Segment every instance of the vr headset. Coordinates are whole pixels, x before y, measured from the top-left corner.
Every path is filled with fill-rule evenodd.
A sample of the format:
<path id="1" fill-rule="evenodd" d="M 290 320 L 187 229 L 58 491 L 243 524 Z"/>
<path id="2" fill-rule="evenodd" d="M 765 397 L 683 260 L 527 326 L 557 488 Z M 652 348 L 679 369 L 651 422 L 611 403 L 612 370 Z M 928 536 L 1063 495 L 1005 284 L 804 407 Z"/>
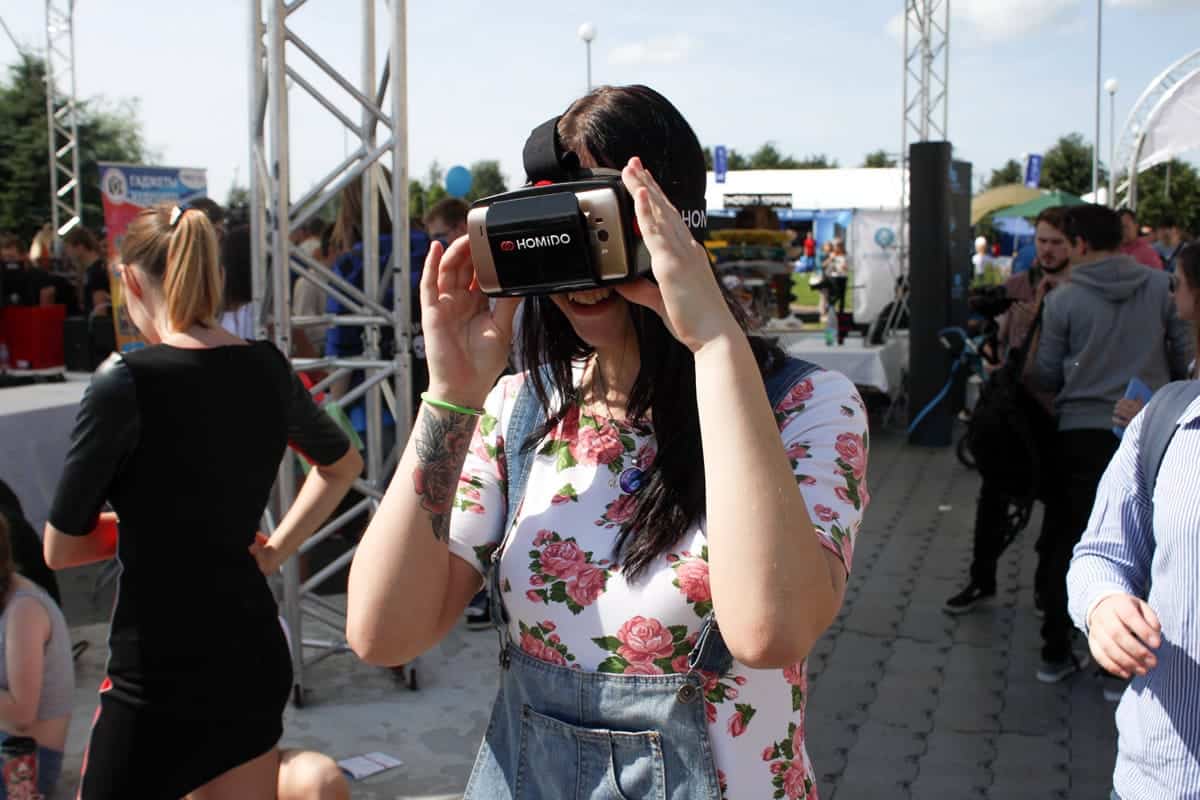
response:
<path id="1" fill-rule="evenodd" d="M 469 244 L 479 286 L 487 296 L 514 296 L 541 295 L 598 288 L 634 279 L 650 273 L 650 258 L 637 226 L 633 200 L 616 169 L 583 169 L 575 152 L 565 152 L 558 137 L 556 117 L 534 128 L 522 151 L 528 184 L 520 189 L 480 199 L 471 205 L 467 219 Z M 704 211 L 690 216 L 704 221 Z"/>

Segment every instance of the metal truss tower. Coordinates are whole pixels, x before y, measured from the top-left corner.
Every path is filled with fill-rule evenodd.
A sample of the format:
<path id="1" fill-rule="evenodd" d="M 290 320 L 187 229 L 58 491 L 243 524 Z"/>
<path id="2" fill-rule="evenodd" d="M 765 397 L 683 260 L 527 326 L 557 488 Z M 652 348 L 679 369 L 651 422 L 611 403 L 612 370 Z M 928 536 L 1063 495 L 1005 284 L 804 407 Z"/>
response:
<path id="1" fill-rule="evenodd" d="M 901 285 L 885 330 L 889 334 L 906 314 L 908 305 L 909 243 L 909 147 L 912 143 L 926 141 L 943 141 L 948 139 L 950 23 L 950 0 L 905 0 L 903 40 L 903 89 L 900 155 L 901 177 L 901 219 L 898 233 Z"/>
<path id="2" fill-rule="evenodd" d="M 363 497 L 307 541 L 299 553 L 304 554 L 349 522 L 375 512 L 407 438 L 412 414 L 412 331 L 408 321 L 411 302 L 408 192 L 405 25 L 407 0 L 390 0 L 377 19 L 378 0 L 326 1 L 327 10 L 345 16 L 357 6 L 361 22 L 361 68 L 358 75 L 341 74 L 288 24 L 309 0 L 250 0 L 250 93 L 250 196 L 254 297 L 261 311 L 257 335 L 267 339 L 269 329 L 282 353 L 291 353 L 292 330 L 330 323 L 362 330 L 364 351 L 358 356 L 292 360 L 296 370 L 326 370 L 327 376 L 311 388 L 315 396 L 357 374 L 363 381 L 340 397 L 324 401 L 345 407 L 363 401 L 366 415 L 366 474 L 354 487 Z M 283 567 L 283 616 L 292 638 L 296 703 L 302 702 L 306 667 L 346 648 L 344 610 L 314 591 L 354 557 L 351 550 L 302 582 L 298 556 Z M 290 244 L 290 233 L 313 217 L 357 180 L 361 183 L 363 283 L 359 288 Z M 343 159 L 332 158 L 327 174 L 297 196 L 292 187 L 288 89 L 301 88 L 346 129 L 351 150 Z M 290 314 L 292 278 L 313 282 L 349 310 L 349 314 L 294 317 Z M 285 459 L 276 482 L 280 509 L 289 508 L 296 494 L 297 464 L 291 457 Z M 389 264 L 380 266 L 380 235 L 391 234 L 393 245 Z M 380 70 L 376 56 L 376 32 L 387 32 L 387 54 Z M 395 421 L 395 446 L 385 444 L 384 405 Z M 391 230 L 379 230 L 379 203 L 390 212 Z M 305 625 L 314 621 L 327 638 L 306 638 Z M 318 89 L 313 80 L 337 87 L 333 97 Z M 383 343 L 393 338 L 395 356 L 384 355 Z M 386 295 L 394 294 L 394 310 L 387 307 Z M 390 178 L 384 168 L 385 157 L 390 163 Z"/>
<path id="3" fill-rule="evenodd" d="M 51 219 L 56 238 L 64 235 L 80 223 L 82 210 L 78 144 L 74 34 L 74 0 L 65 0 L 65 10 L 62 0 L 46 0 L 46 94 L 51 205 Z M 67 80 L 67 92 L 60 91 L 59 80 Z"/>

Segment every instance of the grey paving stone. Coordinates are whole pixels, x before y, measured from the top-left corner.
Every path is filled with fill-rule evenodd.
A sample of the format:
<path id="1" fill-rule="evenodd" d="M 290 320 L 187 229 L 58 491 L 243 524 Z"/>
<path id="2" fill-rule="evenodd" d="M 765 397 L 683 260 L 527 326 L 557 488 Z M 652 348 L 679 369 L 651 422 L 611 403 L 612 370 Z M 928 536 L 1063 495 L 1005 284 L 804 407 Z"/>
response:
<path id="1" fill-rule="evenodd" d="M 857 740 L 849 752 L 846 773 L 849 778 L 859 769 L 873 769 L 891 772 L 896 780 L 910 781 L 916 776 L 918 756 L 925 751 L 925 735 L 906 727 L 886 725 L 872 719 L 859 728 Z"/>
<path id="2" fill-rule="evenodd" d="M 939 702 L 933 716 L 935 728 L 940 732 L 998 733 L 1001 729 L 1000 712 L 1004 705 L 1003 696 L 998 692 L 991 692 L 975 686 L 964 688 L 944 689 L 939 698 Z"/>
<path id="3" fill-rule="evenodd" d="M 935 607 L 922 607 L 912 604 L 905 610 L 896 631 L 899 637 L 926 643 L 946 643 L 950 640 L 955 624 L 953 619 L 943 611 L 940 603 Z"/>
<path id="4" fill-rule="evenodd" d="M 1066 687 L 1043 684 L 1033 679 L 1020 682 L 1010 682 L 1004 691 L 1004 707 L 999 714 L 1002 731 L 1032 736 L 1055 737 L 1065 737 L 1068 732 L 1069 704 L 1066 697 Z"/>
<path id="5" fill-rule="evenodd" d="M 986 782 L 982 783 L 968 784 L 963 776 L 934 774 L 930 775 L 921 773 L 911 786 L 909 796 L 915 800 L 937 800 L 941 798 L 959 800 L 983 800 L 986 796 Z"/>
<path id="6" fill-rule="evenodd" d="M 995 675 L 1004 676 L 1009 656 L 1004 645 L 991 644 L 982 646 L 968 645 L 958 645 L 952 648 L 947 657 L 945 672 L 948 681 L 959 678 L 969 681 L 982 676 Z"/>

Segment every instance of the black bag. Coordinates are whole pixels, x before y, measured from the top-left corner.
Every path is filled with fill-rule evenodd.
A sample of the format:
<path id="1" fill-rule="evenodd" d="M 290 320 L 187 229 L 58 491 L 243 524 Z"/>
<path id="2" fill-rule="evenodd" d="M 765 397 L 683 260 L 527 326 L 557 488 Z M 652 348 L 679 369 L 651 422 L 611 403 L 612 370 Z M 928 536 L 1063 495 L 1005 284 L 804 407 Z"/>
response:
<path id="1" fill-rule="evenodd" d="M 1039 494 L 1045 459 L 1043 455 L 1055 432 L 1055 421 L 1028 390 L 1022 380 L 1028 349 L 1041 322 L 1042 311 L 1040 307 L 1035 323 L 1022 346 L 1013 350 L 1003 366 L 996 370 L 983 385 L 979 399 L 971 415 L 966 434 L 967 447 L 983 480 L 1008 495 L 1020 505 L 1030 505 Z"/>

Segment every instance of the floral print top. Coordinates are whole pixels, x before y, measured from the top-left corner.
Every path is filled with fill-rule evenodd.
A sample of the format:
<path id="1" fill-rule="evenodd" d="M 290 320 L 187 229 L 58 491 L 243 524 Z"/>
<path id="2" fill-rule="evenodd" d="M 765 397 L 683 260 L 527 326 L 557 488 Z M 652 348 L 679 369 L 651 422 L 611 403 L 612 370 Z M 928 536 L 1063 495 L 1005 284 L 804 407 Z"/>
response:
<path id="1" fill-rule="evenodd" d="M 687 660 L 705 615 L 712 610 L 704 524 L 683 532 L 674 548 L 631 584 L 624 579 L 613 543 L 637 507 L 637 468 L 644 469 L 655 460 L 656 443 L 649 428 L 590 415 L 575 407 L 536 451 L 518 518 L 500 561 L 500 580 L 514 640 L 529 655 L 563 667 L 619 674 L 687 673 Z M 817 798 L 814 774 L 804 746 L 804 715 L 807 689 L 806 664 L 801 662 L 782 670 L 754 670 L 736 662 L 726 675 L 707 674 L 704 690 L 710 737 L 724 799 Z M 854 545 L 869 498 L 866 477 L 868 438 L 866 410 L 854 386 L 838 372 L 819 371 L 796 383 L 774 411 L 782 439 L 820 542 L 851 568 Z M 505 531 L 507 478 L 503 437 L 523 374 L 502 379 L 489 396 L 461 477 L 450 529 L 450 551 L 483 572 Z"/>

